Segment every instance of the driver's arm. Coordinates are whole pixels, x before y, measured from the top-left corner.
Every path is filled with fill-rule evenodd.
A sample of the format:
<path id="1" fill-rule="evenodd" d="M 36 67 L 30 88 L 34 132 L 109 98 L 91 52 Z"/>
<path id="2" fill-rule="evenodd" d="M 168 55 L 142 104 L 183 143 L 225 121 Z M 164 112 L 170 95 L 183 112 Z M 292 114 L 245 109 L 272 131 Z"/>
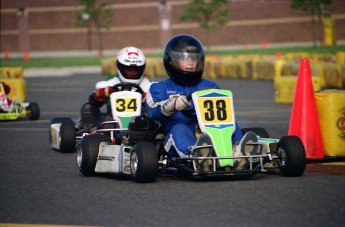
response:
<path id="1" fill-rule="evenodd" d="M 108 98 L 112 93 L 116 91 L 111 87 L 106 87 L 102 88 L 99 88 L 95 90 L 95 91 L 90 94 L 89 99 L 89 103 L 94 106 L 97 107 L 101 107 L 105 102 L 106 98 Z"/>

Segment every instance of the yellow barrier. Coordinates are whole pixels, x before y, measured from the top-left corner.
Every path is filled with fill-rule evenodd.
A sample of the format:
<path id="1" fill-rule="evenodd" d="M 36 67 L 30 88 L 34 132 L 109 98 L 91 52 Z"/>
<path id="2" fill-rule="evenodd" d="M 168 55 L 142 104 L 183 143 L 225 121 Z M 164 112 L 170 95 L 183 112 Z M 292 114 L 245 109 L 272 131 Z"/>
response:
<path id="1" fill-rule="evenodd" d="M 286 104 L 292 103 L 294 99 L 295 92 L 297 79 L 297 76 L 287 76 L 283 77 L 280 77 L 275 79 L 274 83 L 275 91 L 275 103 Z M 320 81 L 319 77 L 312 77 L 313 88 L 315 92 L 316 91 L 320 90 Z"/>
<path id="2" fill-rule="evenodd" d="M 230 60 L 225 60 L 223 61 L 224 73 L 224 78 L 229 78 L 234 79 L 238 78 L 237 69 L 237 63 L 233 60 L 232 60 L 228 59 Z"/>
<path id="3" fill-rule="evenodd" d="M 345 64 L 343 64 L 339 66 L 340 70 L 340 74 L 342 79 L 342 87 L 345 88 Z"/>
<path id="4" fill-rule="evenodd" d="M 326 156 L 345 156 L 345 99 L 345 90 L 327 90 L 329 91 L 317 92 L 316 95 L 316 101 L 322 134 L 324 146 L 324 152 Z"/>
<path id="5" fill-rule="evenodd" d="M 23 77 L 23 68 L 21 67 L 1 67 L 0 70 L 0 79 L 22 79 Z"/>
<path id="6" fill-rule="evenodd" d="M 255 67 L 254 69 L 256 73 L 254 78 L 252 79 L 261 80 L 266 80 L 273 81 L 275 74 L 275 61 L 273 60 L 259 60 L 257 61 L 256 62 Z"/>
<path id="7" fill-rule="evenodd" d="M 24 102 L 26 99 L 26 84 L 24 79 L 22 78 L 18 78 L 20 79 L 2 79 L 0 80 L 6 83 L 6 84 L 10 86 L 11 90 L 9 94 L 8 93 L 8 97 L 12 100 L 15 98 L 17 98 L 22 102 Z"/>
<path id="8" fill-rule="evenodd" d="M 292 103 L 294 99 L 295 92 L 298 72 L 299 62 L 291 61 L 286 61 L 280 60 L 275 62 L 274 84 L 275 92 L 275 102 L 285 104 Z M 319 64 L 311 63 L 312 76 L 312 80 L 313 86 L 314 91 L 317 91 L 321 89 L 321 85 L 320 72 L 321 68 Z M 291 72 L 292 74 L 288 74 Z"/>
<path id="9" fill-rule="evenodd" d="M 146 60 L 145 75 L 149 76 L 150 77 L 154 77 L 155 75 L 154 63 L 152 63 L 156 60 L 153 58 L 147 58 Z"/>
<path id="10" fill-rule="evenodd" d="M 328 89 L 333 88 L 340 89 L 342 88 L 342 84 L 341 69 L 340 65 L 335 64 L 331 63 L 323 63 L 320 77 L 321 81 L 321 86 L 323 89 L 326 88 Z"/>
<path id="11" fill-rule="evenodd" d="M 117 73 L 116 63 L 116 59 L 115 57 L 111 57 L 113 58 L 103 59 L 101 62 L 101 71 L 103 75 L 108 76 L 106 75 L 111 75 Z"/>
<path id="12" fill-rule="evenodd" d="M 167 75 L 167 74 L 164 67 L 163 62 L 164 61 L 160 58 L 155 58 L 154 65 L 155 72 L 154 76 L 158 77 L 162 77 Z"/>
<path id="13" fill-rule="evenodd" d="M 340 51 L 336 52 L 336 62 L 339 64 L 345 64 L 345 51 Z"/>
<path id="14" fill-rule="evenodd" d="M 278 77 L 293 76 L 297 76 L 299 65 L 299 60 L 303 58 L 309 58 L 313 77 L 320 77 L 319 82 L 322 88 L 328 87 L 337 88 L 344 88 L 345 80 L 344 66 L 341 62 L 345 61 L 345 52 L 337 52 L 337 55 L 325 54 L 311 54 L 302 52 L 300 53 L 291 53 L 283 55 L 278 60 L 275 56 L 254 55 L 224 56 L 210 55 L 206 56 L 204 72 L 203 77 L 210 79 L 223 78 L 265 80 L 271 81 Z M 159 77 L 166 76 L 166 72 L 161 57 L 148 57 L 146 65 L 145 74 L 151 77 Z M 103 74 L 106 75 L 117 73 L 115 62 L 115 57 L 102 60 L 101 65 Z M 335 58 L 339 65 L 335 67 Z"/>

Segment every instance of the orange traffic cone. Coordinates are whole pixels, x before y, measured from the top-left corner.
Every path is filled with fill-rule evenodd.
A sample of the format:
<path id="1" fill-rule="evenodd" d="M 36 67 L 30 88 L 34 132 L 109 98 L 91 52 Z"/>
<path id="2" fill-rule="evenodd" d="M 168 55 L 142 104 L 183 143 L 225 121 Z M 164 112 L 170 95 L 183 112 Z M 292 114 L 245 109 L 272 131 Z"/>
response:
<path id="1" fill-rule="evenodd" d="M 24 60 L 27 61 L 29 60 L 29 53 L 30 52 L 26 51 L 24 53 Z"/>
<path id="2" fill-rule="evenodd" d="M 307 158 L 324 158 L 324 150 L 318 115 L 315 98 L 312 82 L 312 78 L 310 66 L 308 59 L 302 59 L 299 67 L 298 75 L 294 100 L 292 107 L 289 130 L 289 135 L 294 135 L 299 137 L 302 141 L 304 145 L 306 153 Z"/>
<path id="3" fill-rule="evenodd" d="M 4 58 L 6 61 L 9 57 L 9 51 L 8 50 L 4 50 Z"/>

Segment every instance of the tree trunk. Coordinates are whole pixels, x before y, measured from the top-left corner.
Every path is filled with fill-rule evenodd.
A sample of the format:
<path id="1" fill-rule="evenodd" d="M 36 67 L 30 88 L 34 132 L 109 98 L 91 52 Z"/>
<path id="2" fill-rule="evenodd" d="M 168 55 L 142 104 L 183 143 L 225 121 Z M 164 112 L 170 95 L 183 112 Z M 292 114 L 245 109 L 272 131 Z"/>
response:
<path id="1" fill-rule="evenodd" d="M 314 12 L 312 15 L 312 19 L 313 35 L 313 41 L 314 47 L 317 47 L 317 29 L 315 17 L 315 16 Z"/>
<path id="2" fill-rule="evenodd" d="M 98 51 L 97 55 L 98 57 L 102 57 L 103 55 L 103 42 L 101 28 L 100 24 L 97 22 L 96 21 L 97 37 L 98 48 L 97 52 Z"/>

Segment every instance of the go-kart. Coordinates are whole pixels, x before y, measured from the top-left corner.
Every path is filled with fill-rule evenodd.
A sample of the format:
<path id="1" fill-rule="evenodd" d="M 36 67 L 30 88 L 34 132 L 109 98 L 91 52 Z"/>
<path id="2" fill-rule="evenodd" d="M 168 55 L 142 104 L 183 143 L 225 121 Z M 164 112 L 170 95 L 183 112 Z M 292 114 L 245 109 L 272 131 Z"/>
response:
<path id="1" fill-rule="evenodd" d="M 120 130 L 126 122 L 121 122 L 126 120 L 122 118 L 122 121 L 118 121 L 114 122 L 112 117 L 107 113 L 100 113 L 96 111 L 91 111 L 91 108 L 88 113 L 84 113 L 81 109 L 81 119 L 72 119 L 68 117 L 57 118 L 53 118 L 50 123 L 49 138 L 49 144 L 52 149 L 59 151 L 63 153 L 70 153 L 75 152 L 81 138 L 86 135 L 99 132 L 99 130 L 104 129 L 102 132 L 107 131 L 114 134 L 115 139 L 115 134 L 120 137 L 119 133 L 114 133 L 107 129 L 108 128 L 120 129 L 115 131 L 119 132 L 124 130 Z M 142 93 L 142 89 L 136 84 L 132 83 L 119 83 L 113 86 L 113 90 L 121 92 L 125 89 L 134 90 L 135 93 Z M 85 105 L 88 105 L 90 109 L 90 105 L 87 103 L 82 106 L 82 110 Z M 129 94 L 125 92 L 124 95 Z M 106 120 L 110 118 L 110 121 Z M 117 108 L 121 108 L 121 106 Z M 113 125 L 117 123 L 117 125 Z"/>
<path id="2" fill-rule="evenodd" d="M 210 89 L 193 93 L 190 97 L 195 107 L 190 111 L 185 111 L 186 116 L 197 117 L 201 133 L 208 136 L 211 140 L 210 144 L 194 146 L 191 151 L 192 155 L 201 149 L 210 148 L 214 151 L 212 156 L 192 156 L 184 158 L 169 157 L 162 146 L 164 135 L 158 133 L 154 141 L 141 141 L 134 144 L 128 144 L 129 138 L 123 137 L 120 144 L 114 144 L 113 137 L 103 134 L 110 131 L 114 133 L 120 129 L 97 130 L 97 133 L 86 135 L 81 139 L 77 149 L 77 163 L 80 171 L 83 175 L 88 176 L 98 173 L 107 173 L 132 176 L 135 181 L 141 183 L 154 182 L 159 173 L 180 173 L 193 177 L 220 177 L 254 175 L 259 172 L 267 172 L 267 166 L 280 169 L 283 176 L 301 176 L 305 170 L 306 158 L 304 147 L 299 138 L 295 136 L 285 136 L 280 139 L 268 138 L 268 134 L 264 128 L 252 128 L 242 129 L 243 132 L 252 131 L 257 134 L 257 141 L 244 143 L 243 146 L 253 146 L 256 150 L 256 154 L 234 154 L 231 137 L 235 129 L 235 117 L 231 90 Z M 141 114 L 138 105 L 140 97 L 121 96 L 117 93 L 111 96 L 112 101 L 113 115 L 123 114 L 119 121 L 128 118 Z M 207 171 L 201 169 L 199 163 L 209 159 L 211 168 Z M 244 160 L 245 164 L 241 169 L 233 167 L 240 160 Z M 121 102 L 121 108 L 118 107 Z"/>
<path id="3" fill-rule="evenodd" d="M 8 105 L 8 99 L 3 86 L 1 82 L 0 84 L 0 121 L 7 121 L 21 119 L 38 120 L 40 116 L 40 111 L 39 106 L 37 103 L 33 102 L 22 102 L 17 98 L 12 99 L 12 104 Z"/>

